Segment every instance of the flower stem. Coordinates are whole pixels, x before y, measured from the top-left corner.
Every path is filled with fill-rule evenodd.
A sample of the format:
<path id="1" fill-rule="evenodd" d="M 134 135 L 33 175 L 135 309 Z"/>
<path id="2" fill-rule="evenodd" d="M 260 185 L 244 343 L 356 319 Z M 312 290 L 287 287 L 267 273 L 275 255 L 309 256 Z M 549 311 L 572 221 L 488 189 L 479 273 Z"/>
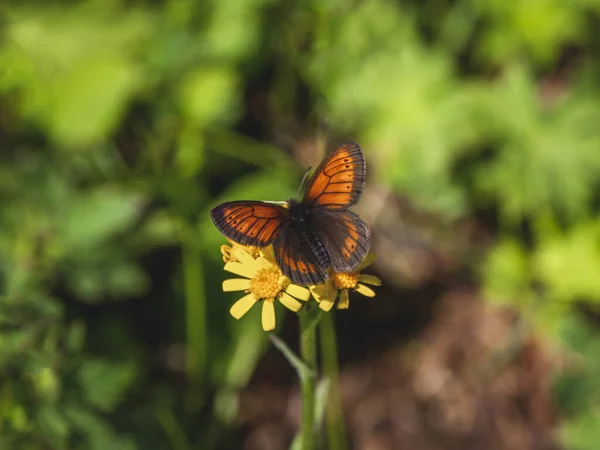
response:
<path id="1" fill-rule="evenodd" d="M 300 346 L 301 356 L 305 366 L 313 373 L 309 376 L 301 377 L 302 411 L 301 427 L 302 445 L 302 450 L 314 450 L 314 429 L 315 397 L 315 377 L 317 353 L 316 342 L 316 326 L 309 313 L 305 312 L 300 315 Z"/>
<path id="2" fill-rule="evenodd" d="M 208 349 L 206 299 L 205 294 L 203 265 L 199 250 L 194 244 L 189 229 L 185 228 L 182 232 L 182 256 L 185 300 L 186 306 L 186 343 L 187 349 L 186 354 L 187 374 L 195 385 L 201 385 L 206 368 Z"/>
<path id="3" fill-rule="evenodd" d="M 348 446 L 345 429 L 341 399 L 339 369 L 337 347 L 337 342 L 335 333 L 334 314 L 335 313 L 331 312 L 324 315 L 320 324 L 320 338 L 322 366 L 324 375 L 330 380 L 329 396 L 325 413 L 326 431 L 329 450 L 346 450 Z"/>

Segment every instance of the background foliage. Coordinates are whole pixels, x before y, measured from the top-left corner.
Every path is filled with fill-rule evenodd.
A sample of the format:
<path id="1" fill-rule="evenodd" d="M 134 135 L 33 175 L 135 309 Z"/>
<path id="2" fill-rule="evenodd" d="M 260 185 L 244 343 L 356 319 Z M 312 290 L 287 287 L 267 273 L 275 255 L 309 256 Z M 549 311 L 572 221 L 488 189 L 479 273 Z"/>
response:
<path id="1" fill-rule="evenodd" d="M 557 375 L 553 390 L 561 420 L 556 439 L 571 449 L 592 449 L 600 439 L 599 335 L 595 324 L 600 296 L 600 224 L 598 220 L 600 167 L 600 47 L 595 31 L 600 19 L 599 0 L 482 1 L 478 0 L 383 1 L 187 0 L 141 1 L 91 1 L 2 2 L 0 54 L 0 447 L 18 449 L 185 449 L 241 446 L 242 433 L 235 433 L 236 392 L 246 385 L 267 344 L 255 316 L 236 323 L 227 314 L 231 298 L 220 293 L 221 265 L 218 249 L 223 241 L 207 218 L 210 207 L 228 198 L 283 199 L 293 195 L 304 168 L 318 160 L 297 150 L 308 147 L 325 116 L 331 143 L 351 138 L 361 143 L 369 162 L 369 183 L 429 214 L 433 223 L 446 227 L 470 219 L 489 231 L 491 240 L 455 258 L 482 288 L 485 299 L 520 310 L 528 330 L 577 359 L 576 368 Z M 388 266 L 387 283 L 400 283 L 384 253 L 379 265 Z M 452 233 L 430 243 L 438 249 L 452 244 Z"/>

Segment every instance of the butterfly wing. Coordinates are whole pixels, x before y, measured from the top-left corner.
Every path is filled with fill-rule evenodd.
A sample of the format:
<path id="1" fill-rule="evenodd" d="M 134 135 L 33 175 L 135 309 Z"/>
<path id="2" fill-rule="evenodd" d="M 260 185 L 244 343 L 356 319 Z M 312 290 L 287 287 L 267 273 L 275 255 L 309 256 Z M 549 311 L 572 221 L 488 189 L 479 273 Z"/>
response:
<path id="1" fill-rule="evenodd" d="M 358 144 L 351 141 L 342 145 L 326 157 L 317 168 L 310 180 L 304 195 L 303 204 L 323 207 L 331 209 L 346 209 L 357 202 L 365 182 L 366 168 L 364 156 Z"/>
<path id="2" fill-rule="evenodd" d="M 359 216 L 348 210 L 333 210 L 325 208 L 317 208 L 313 211 L 312 220 L 312 225 L 317 234 L 319 239 L 325 247 L 330 257 L 331 268 L 336 272 L 351 272 L 357 269 L 367 255 L 370 248 L 370 233 L 368 228 Z"/>
<path id="3" fill-rule="evenodd" d="M 301 229 L 292 223 L 286 223 L 281 229 L 277 237 L 273 243 L 273 249 L 277 263 L 283 274 L 287 276 L 293 283 L 304 285 L 318 284 L 328 280 L 328 271 L 320 266 L 317 258 L 313 252 L 310 244 Z"/>
<path id="4" fill-rule="evenodd" d="M 284 222 L 288 216 L 288 210 L 280 205 L 257 201 L 235 201 L 223 203 L 210 211 L 212 221 L 220 232 L 232 240 L 240 244 L 260 247 L 264 247 L 273 242 L 278 235 Z"/>

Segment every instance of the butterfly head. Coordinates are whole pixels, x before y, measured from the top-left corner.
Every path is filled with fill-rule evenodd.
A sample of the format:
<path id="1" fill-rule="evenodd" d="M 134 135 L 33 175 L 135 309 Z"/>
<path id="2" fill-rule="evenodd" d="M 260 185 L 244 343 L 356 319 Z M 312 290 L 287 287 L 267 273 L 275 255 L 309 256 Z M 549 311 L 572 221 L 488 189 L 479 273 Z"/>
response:
<path id="1" fill-rule="evenodd" d="M 292 222 L 299 224 L 303 224 L 307 222 L 309 218 L 311 212 L 309 207 L 295 199 L 291 199 L 286 203 L 288 204 L 289 216 Z"/>

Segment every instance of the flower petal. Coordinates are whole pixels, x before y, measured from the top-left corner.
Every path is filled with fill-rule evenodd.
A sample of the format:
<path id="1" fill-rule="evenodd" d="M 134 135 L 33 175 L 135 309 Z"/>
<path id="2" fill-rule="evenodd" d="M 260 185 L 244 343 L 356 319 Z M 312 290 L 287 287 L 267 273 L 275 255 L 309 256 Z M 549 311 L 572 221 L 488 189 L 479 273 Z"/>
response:
<path id="1" fill-rule="evenodd" d="M 329 300 L 330 299 L 324 299 L 323 301 L 319 302 L 319 308 L 326 312 L 330 311 L 332 308 L 334 304 L 334 302 Z"/>
<path id="2" fill-rule="evenodd" d="M 257 265 L 258 269 L 268 268 L 272 266 L 273 264 L 267 259 L 263 257 L 259 257 L 255 260 L 254 261 L 256 265 Z"/>
<path id="3" fill-rule="evenodd" d="M 226 263 L 231 261 L 231 247 L 227 245 L 222 245 L 220 249 L 221 251 L 223 261 Z"/>
<path id="4" fill-rule="evenodd" d="M 313 296 L 317 302 L 328 301 L 333 303 L 336 299 L 338 294 L 338 290 L 334 288 L 333 283 L 330 281 L 317 285 L 311 286 L 310 290 Z"/>
<path id="5" fill-rule="evenodd" d="M 377 277 L 373 275 L 366 274 L 363 274 L 359 275 L 358 281 L 376 286 L 381 286 L 382 284 L 382 280 Z"/>
<path id="6" fill-rule="evenodd" d="M 302 307 L 302 303 L 301 303 L 293 297 L 289 295 L 285 292 L 281 292 L 280 297 L 279 295 L 279 300 L 283 305 L 289 309 L 294 312 L 298 312 Z"/>
<path id="7" fill-rule="evenodd" d="M 293 284 L 289 284 L 285 291 L 286 292 L 294 297 L 295 297 L 300 300 L 306 301 L 309 300 L 310 296 L 310 290 L 301 286 Z"/>
<path id="8" fill-rule="evenodd" d="M 337 304 L 337 308 L 340 309 L 348 309 L 349 305 L 349 294 L 347 289 L 345 289 L 340 292 L 340 296 Z"/>
<path id="9" fill-rule="evenodd" d="M 230 262 L 225 264 L 224 269 L 229 272 L 248 278 L 252 278 L 256 271 L 254 267 L 237 262 Z"/>
<path id="10" fill-rule="evenodd" d="M 223 281 L 222 287 L 224 292 L 243 291 L 249 289 L 250 285 L 250 280 L 245 278 L 237 278 L 233 279 L 228 279 Z"/>
<path id="11" fill-rule="evenodd" d="M 234 303 L 230 309 L 230 313 L 234 318 L 239 319 L 248 312 L 251 307 L 255 304 L 257 300 L 255 298 L 253 294 L 248 294 L 240 299 L 235 303 Z"/>
<path id="12" fill-rule="evenodd" d="M 255 262 L 254 258 L 248 253 L 240 248 L 233 249 L 233 253 L 236 259 L 241 263 L 248 266 L 252 267 L 256 270 L 258 267 Z"/>
<path id="13" fill-rule="evenodd" d="M 261 256 L 266 259 L 272 263 L 275 263 L 275 260 L 274 253 L 272 245 L 268 245 L 270 246 L 265 247 L 260 250 L 260 256 Z"/>
<path id="14" fill-rule="evenodd" d="M 359 271 L 369 266 L 374 262 L 376 258 L 376 254 L 374 253 L 369 253 L 365 258 L 358 268 Z"/>
<path id="15" fill-rule="evenodd" d="M 275 313 L 274 306 L 273 302 L 264 299 L 262 309 L 262 326 L 264 331 L 272 331 L 275 327 Z"/>
<path id="16" fill-rule="evenodd" d="M 370 288 L 365 285 L 359 283 L 355 288 L 355 291 L 365 296 L 369 297 L 373 297 L 376 295 L 374 291 Z"/>

